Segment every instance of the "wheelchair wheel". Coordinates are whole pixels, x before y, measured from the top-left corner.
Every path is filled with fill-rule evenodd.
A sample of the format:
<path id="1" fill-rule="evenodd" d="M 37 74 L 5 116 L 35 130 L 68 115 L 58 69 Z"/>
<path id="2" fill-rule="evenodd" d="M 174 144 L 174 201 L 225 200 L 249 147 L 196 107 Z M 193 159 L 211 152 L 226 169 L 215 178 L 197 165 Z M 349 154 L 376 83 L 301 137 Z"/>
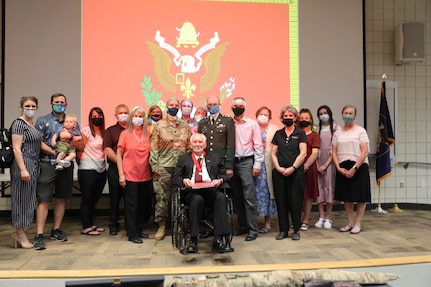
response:
<path id="1" fill-rule="evenodd" d="M 172 245 L 176 248 L 178 248 L 179 244 L 179 213 L 180 205 L 178 195 L 178 193 L 173 193 L 171 197 L 171 231 Z"/>

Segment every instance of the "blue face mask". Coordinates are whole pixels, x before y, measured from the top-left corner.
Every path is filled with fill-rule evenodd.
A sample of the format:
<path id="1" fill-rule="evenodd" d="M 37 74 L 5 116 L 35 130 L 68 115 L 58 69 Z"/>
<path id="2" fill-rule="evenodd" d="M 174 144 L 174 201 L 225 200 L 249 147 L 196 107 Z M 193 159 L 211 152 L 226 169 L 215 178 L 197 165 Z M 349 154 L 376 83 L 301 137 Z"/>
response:
<path id="1" fill-rule="evenodd" d="M 347 124 L 352 123 L 354 119 L 354 115 L 348 114 L 344 114 L 342 115 L 343 121 Z"/>
<path id="2" fill-rule="evenodd" d="M 52 106 L 52 110 L 56 113 L 64 113 L 66 109 L 66 105 L 62 104 L 55 104 Z"/>
<path id="3" fill-rule="evenodd" d="M 322 122 L 326 122 L 329 121 L 329 115 L 327 114 L 323 114 L 319 116 L 319 118 Z"/>
<path id="4" fill-rule="evenodd" d="M 220 106 L 212 106 L 208 108 L 208 112 L 212 115 L 219 113 L 220 109 Z"/>
<path id="5" fill-rule="evenodd" d="M 167 113 L 172 116 L 176 116 L 179 110 L 178 108 L 173 107 L 171 108 L 167 108 Z"/>

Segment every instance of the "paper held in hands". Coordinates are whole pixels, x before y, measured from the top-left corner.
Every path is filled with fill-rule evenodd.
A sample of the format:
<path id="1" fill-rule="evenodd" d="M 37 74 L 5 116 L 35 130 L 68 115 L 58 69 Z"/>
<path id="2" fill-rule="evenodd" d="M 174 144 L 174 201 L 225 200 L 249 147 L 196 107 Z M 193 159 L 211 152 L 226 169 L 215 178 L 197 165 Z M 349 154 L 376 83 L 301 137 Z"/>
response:
<path id="1" fill-rule="evenodd" d="M 192 189 L 199 189 L 208 188 L 215 187 L 213 186 L 215 185 L 210 182 L 197 182 L 199 183 L 195 183 L 192 185 Z"/>

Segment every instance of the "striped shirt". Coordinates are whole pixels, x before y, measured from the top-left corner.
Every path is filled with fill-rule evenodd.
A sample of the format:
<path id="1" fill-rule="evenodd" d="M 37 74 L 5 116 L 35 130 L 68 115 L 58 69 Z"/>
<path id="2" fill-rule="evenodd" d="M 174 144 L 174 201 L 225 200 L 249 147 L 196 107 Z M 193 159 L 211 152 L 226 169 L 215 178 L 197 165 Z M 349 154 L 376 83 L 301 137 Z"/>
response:
<path id="1" fill-rule="evenodd" d="M 361 153 L 360 144 L 365 142 L 368 146 L 369 151 L 369 139 L 367 133 L 365 129 L 357 125 L 356 125 L 348 130 L 339 129 L 334 133 L 332 141 L 332 145 L 337 147 L 337 154 L 339 163 L 349 160 L 356 162 Z M 368 157 L 365 157 L 364 163 L 369 164 Z"/>

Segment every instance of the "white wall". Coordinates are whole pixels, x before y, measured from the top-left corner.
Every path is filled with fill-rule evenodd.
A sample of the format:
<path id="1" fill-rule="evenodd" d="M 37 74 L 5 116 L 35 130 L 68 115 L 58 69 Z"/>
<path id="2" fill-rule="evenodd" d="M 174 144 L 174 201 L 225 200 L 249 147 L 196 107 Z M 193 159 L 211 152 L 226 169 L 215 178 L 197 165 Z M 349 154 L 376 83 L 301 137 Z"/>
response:
<path id="1" fill-rule="evenodd" d="M 382 182 L 380 191 L 382 203 L 405 202 L 431 204 L 431 166 L 421 165 L 409 165 L 408 170 L 397 162 L 416 162 L 431 163 L 431 102 L 430 98 L 431 78 L 431 65 L 430 61 L 431 45 L 431 2 L 426 0 L 399 0 L 393 1 L 365 0 L 366 30 L 366 74 L 367 80 L 380 80 L 382 74 L 386 73 L 388 81 L 396 81 L 398 88 L 397 119 L 396 157 L 393 161 L 393 175 Z M 394 29 L 399 23 L 417 21 L 425 23 L 425 63 L 413 63 L 400 66 L 395 65 L 394 54 Z M 374 186 L 373 198 L 375 202 L 378 197 L 378 189 Z M 425 181 L 425 187 L 420 187 L 420 181 Z M 400 187 L 400 181 L 404 181 L 404 188 Z M 373 181 L 375 177 L 374 171 L 371 176 Z"/>

